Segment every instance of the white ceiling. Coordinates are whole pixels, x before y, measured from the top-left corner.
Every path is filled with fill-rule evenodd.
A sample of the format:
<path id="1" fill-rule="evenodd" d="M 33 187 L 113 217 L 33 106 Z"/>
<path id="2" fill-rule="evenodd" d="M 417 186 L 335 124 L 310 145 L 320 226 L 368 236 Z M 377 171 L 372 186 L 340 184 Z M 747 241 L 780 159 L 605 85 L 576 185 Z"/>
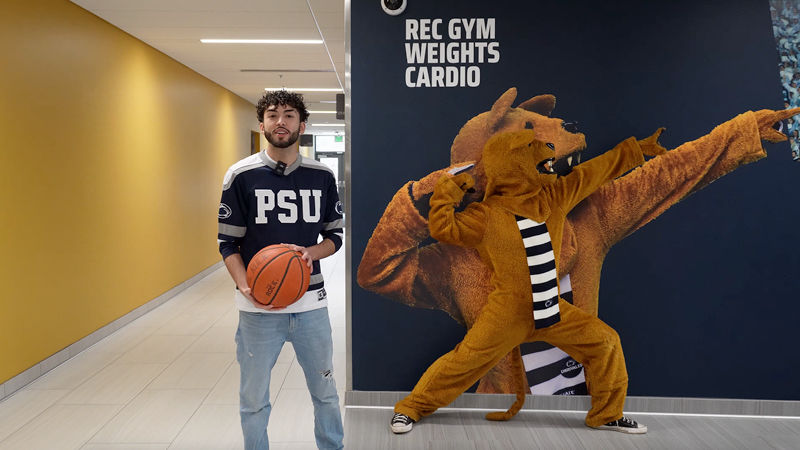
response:
<path id="1" fill-rule="evenodd" d="M 283 87 L 292 88 L 337 88 L 344 92 L 345 46 L 344 0 L 71 0 L 76 4 L 153 47 L 254 104 L 263 94 L 265 88 Z M 313 111 L 335 111 L 335 103 L 319 103 L 335 100 L 335 92 L 303 92 L 308 108 L 312 112 L 307 133 L 344 131 L 344 121 L 335 119 L 335 114 L 314 114 Z M 199 39 L 287 39 L 324 40 L 324 44 L 204 44 Z M 339 123 L 341 127 L 314 127 L 321 123 Z"/>

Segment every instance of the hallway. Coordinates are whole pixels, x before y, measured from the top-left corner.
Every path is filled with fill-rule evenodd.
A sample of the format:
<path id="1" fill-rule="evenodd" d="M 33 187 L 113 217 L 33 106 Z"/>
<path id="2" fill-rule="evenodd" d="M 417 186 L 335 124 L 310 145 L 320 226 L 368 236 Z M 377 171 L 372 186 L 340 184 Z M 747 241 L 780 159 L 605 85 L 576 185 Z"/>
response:
<path id="1" fill-rule="evenodd" d="M 235 358 L 234 336 L 239 316 L 233 302 L 233 283 L 224 266 L 158 307 L 54 369 L 0 403 L 0 450 L 108 449 L 162 450 L 167 449 L 239 449 L 243 446 L 238 413 L 239 368 Z M 286 344 L 273 371 L 270 392 L 273 409 L 269 426 L 271 449 L 314 450 L 313 407 L 291 345 Z M 345 271 L 345 252 L 343 248 L 333 256 L 322 261 L 334 340 L 334 374 L 342 406 L 346 384 Z"/>

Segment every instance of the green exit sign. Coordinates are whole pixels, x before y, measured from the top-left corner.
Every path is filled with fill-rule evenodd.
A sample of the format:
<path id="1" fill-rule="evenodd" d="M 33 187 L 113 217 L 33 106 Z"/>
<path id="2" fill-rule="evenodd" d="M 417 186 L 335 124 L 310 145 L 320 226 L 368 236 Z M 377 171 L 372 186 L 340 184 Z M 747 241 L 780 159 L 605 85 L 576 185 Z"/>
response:
<path id="1" fill-rule="evenodd" d="M 335 136 L 335 142 L 343 142 L 343 136 Z"/>

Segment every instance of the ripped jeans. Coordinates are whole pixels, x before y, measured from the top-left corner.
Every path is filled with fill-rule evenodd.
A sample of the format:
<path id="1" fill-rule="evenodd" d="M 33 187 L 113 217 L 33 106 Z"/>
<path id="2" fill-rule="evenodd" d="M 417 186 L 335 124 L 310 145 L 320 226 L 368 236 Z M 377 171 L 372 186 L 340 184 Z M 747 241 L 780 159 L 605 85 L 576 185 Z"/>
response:
<path id="1" fill-rule="evenodd" d="M 343 449 L 343 428 L 336 385 L 332 375 L 333 370 L 332 359 L 333 354 L 331 328 L 327 307 L 300 313 L 255 313 L 240 311 L 238 329 L 236 334 L 237 356 L 241 371 L 240 394 L 240 412 L 245 450 L 262 450 L 269 449 L 267 426 L 272 405 L 269 400 L 269 387 L 272 369 L 286 340 L 292 342 L 298 362 L 303 369 L 314 408 L 316 445 L 320 449 Z"/>

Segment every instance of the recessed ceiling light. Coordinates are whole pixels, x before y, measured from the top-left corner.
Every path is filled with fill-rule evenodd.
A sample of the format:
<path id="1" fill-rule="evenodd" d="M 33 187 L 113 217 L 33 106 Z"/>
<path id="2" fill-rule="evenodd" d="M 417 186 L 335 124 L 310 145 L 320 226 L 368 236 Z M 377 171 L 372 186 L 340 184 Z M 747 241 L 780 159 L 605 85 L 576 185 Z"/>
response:
<path id="1" fill-rule="evenodd" d="M 308 111 L 309 113 L 322 114 L 334 114 L 337 112 L 334 110 L 330 110 L 332 111 Z"/>
<path id="2" fill-rule="evenodd" d="M 279 87 L 281 88 L 275 87 L 271 87 L 269 88 L 265 88 L 265 91 L 273 91 L 282 90 L 293 91 L 314 92 L 340 92 L 343 90 L 339 88 L 299 88 Z"/>
<path id="3" fill-rule="evenodd" d="M 309 126 L 316 127 L 342 127 L 345 125 L 343 124 L 309 124 Z"/>
<path id="4" fill-rule="evenodd" d="M 300 40 L 278 39 L 201 39 L 200 41 L 203 43 L 228 44 L 322 44 L 323 40 Z"/>
<path id="5" fill-rule="evenodd" d="M 335 100 L 331 101 L 330 101 L 323 100 L 319 101 L 319 103 L 338 103 Z"/>

